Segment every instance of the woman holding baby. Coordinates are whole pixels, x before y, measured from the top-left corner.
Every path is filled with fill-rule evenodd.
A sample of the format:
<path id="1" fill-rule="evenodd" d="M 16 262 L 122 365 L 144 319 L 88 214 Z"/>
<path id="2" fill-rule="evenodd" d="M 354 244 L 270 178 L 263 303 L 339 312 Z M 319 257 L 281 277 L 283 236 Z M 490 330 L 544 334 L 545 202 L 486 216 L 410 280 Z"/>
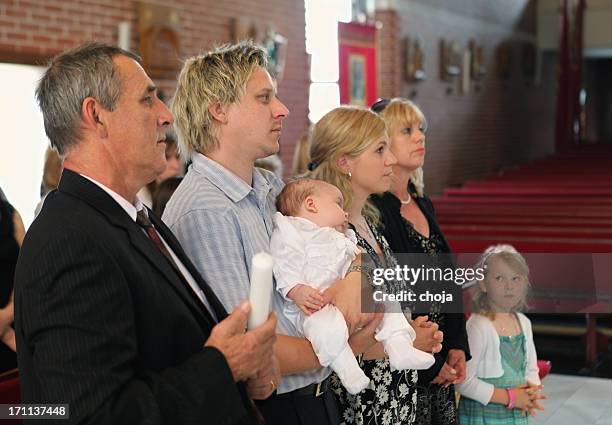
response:
<path id="1" fill-rule="evenodd" d="M 397 263 L 385 239 L 379 231 L 380 215 L 369 199 L 371 195 L 389 190 L 392 182 L 392 167 L 397 161 L 390 149 L 385 123 L 378 115 L 365 109 L 350 107 L 339 107 L 326 114 L 313 128 L 311 139 L 311 157 L 309 177 L 326 181 L 337 187 L 342 194 L 344 210 L 348 213 L 348 223 L 355 232 L 362 259 L 363 268 L 356 270 L 368 277 L 367 263 L 376 268 L 393 268 Z M 332 379 L 332 385 L 340 403 L 343 424 L 410 424 L 415 423 L 417 395 L 417 372 L 413 370 L 392 370 L 384 350 L 378 343 L 358 358 L 359 365 L 371 381 L 369 387 L 357 394 L 350 394 L 341 384 L 339 379 Z M 435 332 L 438 326 L 421 318 L 411 324 L 417 332 L 416 347 L 422 335 L 427 335 L 430 342 L 433 334 L 441 343 L 441 333 Z M 388 282 L 387 291 L 406 289 L 405 281 Z M 436 344 L 432 350 L 431 343 L 426 351 L 440 351 L 442 345 Z"/>

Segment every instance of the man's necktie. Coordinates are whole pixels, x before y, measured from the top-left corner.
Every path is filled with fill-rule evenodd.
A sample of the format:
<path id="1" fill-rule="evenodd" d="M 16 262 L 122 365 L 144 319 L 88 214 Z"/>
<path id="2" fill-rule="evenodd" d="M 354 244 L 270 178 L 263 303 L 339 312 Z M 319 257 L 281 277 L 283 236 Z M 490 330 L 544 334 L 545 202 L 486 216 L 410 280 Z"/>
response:
<path id="1" fill-rule="evenodd" d="M 209 309 L 199 297 L 188 282 L 169 252 L 164 243 L 152 224 L 147 215 L 144 208 L 137 212 L 136 223 L 144 229 L 155 246 L 168 261 L 177 274 L 181 281 L 186 287 L 187 290 L 194 295 L 207 318 L 214 324 L 217 322 L 213 318 Z"/>
<path id="2" fill-rule="evenodd" d="M 182 276 L 180 270 L 157 232 L 153 226 L 146 213 L 144 208 L 137 212 L 136 223 L 142 227 L 145 231 L 156 247 L 166 258 L 178 274 Z"/>

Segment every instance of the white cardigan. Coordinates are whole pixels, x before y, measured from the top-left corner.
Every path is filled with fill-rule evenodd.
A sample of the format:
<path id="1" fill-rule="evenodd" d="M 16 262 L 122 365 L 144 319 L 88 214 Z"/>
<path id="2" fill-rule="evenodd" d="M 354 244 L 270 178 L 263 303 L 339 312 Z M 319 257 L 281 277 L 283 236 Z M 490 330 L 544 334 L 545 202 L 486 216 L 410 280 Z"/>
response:
<path id="1" fill-rule="evenodd" d="M 479 378 L 492 378 L 501 377 L 504 373 L 501 363 L 501 358 L 499 336 L 491 320 L 485 316 L 473 313 L 466 324 L 471 357 L 467 364 L 466 378 L 464 382 L 456 386 L 461 395 L 475 400 L 485 405 L 489 403 L 495 388 L 492 384 L 483 381 Z M 537 358 L 530 321 L 523 313 L 516 313 L 525 337 L 525 349 L 526 361 L 525 380 L 537 386 L 541 383 L 538 373 Z"/>

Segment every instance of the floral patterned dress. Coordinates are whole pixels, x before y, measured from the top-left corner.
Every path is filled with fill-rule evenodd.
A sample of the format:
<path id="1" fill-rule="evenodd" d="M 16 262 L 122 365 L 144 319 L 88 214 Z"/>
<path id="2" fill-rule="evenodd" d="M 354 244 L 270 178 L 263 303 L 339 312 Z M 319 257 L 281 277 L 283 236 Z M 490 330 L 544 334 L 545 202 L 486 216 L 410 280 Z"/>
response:
<path id="1" fill-rule="evenodd" d="M 364 425 L 406 425 L 415 423 L 417 396 L 416 385 L 418 377 L 417 372 L 413 370 L 391 371 L 388 359 L 366 360 L 359 358 L 359 364 L 371 381 L 370 386 L 360 393 L 355 395 L 349 394 L 343 386 L 335 373 L 331 375 L 331 387 L 340 405 L 341 419 L 341 425 L 355 424 Z M 384 255 L 384 260 L 380 258 L 364 238 L 355 229 L 358 245 L 366 251 L 368 257 L 377 268 L 393 268 L 397 263 L 385 239 L 367 219 L 366 221 Z"/>
<path id="2" fill-rule="evenodd" d="M 455 267 L 450 247 L 436 221 L 434 208 L 430 199 L 423 195 L 418 195 L 415 186 L 410 182 L 408 189 L 414 202 L 427 220 L 429 228 L 429 237 L 426 237 L 417 231 L 412 223 L 401 214 L 402 204 L 396 196 L 388 192 L 379 196 L 372 197 L 373 202 L 381 214 L 383 226 L 378 229 L 386 238 L 401 265 L 411 265 L 411 261 L 420 264 L 442 269 Z M 459 422 L 455 404 L 455 392 L 453 384 L 447 387 L 432 383 L 446 360 L 449 349 L 463 350 L 469 360 L 469 349 L 465 327 L 465 319 L 462 313 L 446 313 L 438 302 L 420 303 L 411 309 L 414 318 L 427 313 L 430 322 L 437 323 L 444 335 L 443 351 L 434 355 L 436 362 L 430 369 L 418 371 L 419 379 L 417 386 L 417 409 L 418 413 L 414 425 L 455 425 Z M 459 286 L 452 284 L 440 287 L 441 283 L 436 281 L 434 291 L 442 289 L 460 299 L 463 295 Z M 420 286 L 419 293 L 427 290 L 428 286 Z"/>

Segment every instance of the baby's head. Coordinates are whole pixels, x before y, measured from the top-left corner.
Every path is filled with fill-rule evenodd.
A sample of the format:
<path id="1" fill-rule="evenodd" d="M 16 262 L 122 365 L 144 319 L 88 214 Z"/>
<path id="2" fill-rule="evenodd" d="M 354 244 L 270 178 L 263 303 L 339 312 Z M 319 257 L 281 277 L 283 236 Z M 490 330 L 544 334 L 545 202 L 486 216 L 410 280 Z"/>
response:
<path id="1" fill-rule="evenodd" d="M 529 268 L 523 256 L 510 245 L 497 245 L 487 248 L 481 257 L 477 267 L 484 269 L 484 279 L 476 283 L 473 298 L 473 311 L 488 316 L 492 316 L 496 313 L 522 311 L 526 306 L 526 297 L 529 286 Z"/>
<path id="2" fill-rule="evenodd" d="M 331 227 L 342 233 L 346 231 L 348 220 L 348 215 L 343 209 L 343 198 L 342 194 L 338 188 L 324 181 L 306 178 L 302 178 L 292 181 L 287 184 L 278 196 L 276 203 L 278 211 L 286 216 L 292 216 L 307 219 L 321 227 Z"/>

